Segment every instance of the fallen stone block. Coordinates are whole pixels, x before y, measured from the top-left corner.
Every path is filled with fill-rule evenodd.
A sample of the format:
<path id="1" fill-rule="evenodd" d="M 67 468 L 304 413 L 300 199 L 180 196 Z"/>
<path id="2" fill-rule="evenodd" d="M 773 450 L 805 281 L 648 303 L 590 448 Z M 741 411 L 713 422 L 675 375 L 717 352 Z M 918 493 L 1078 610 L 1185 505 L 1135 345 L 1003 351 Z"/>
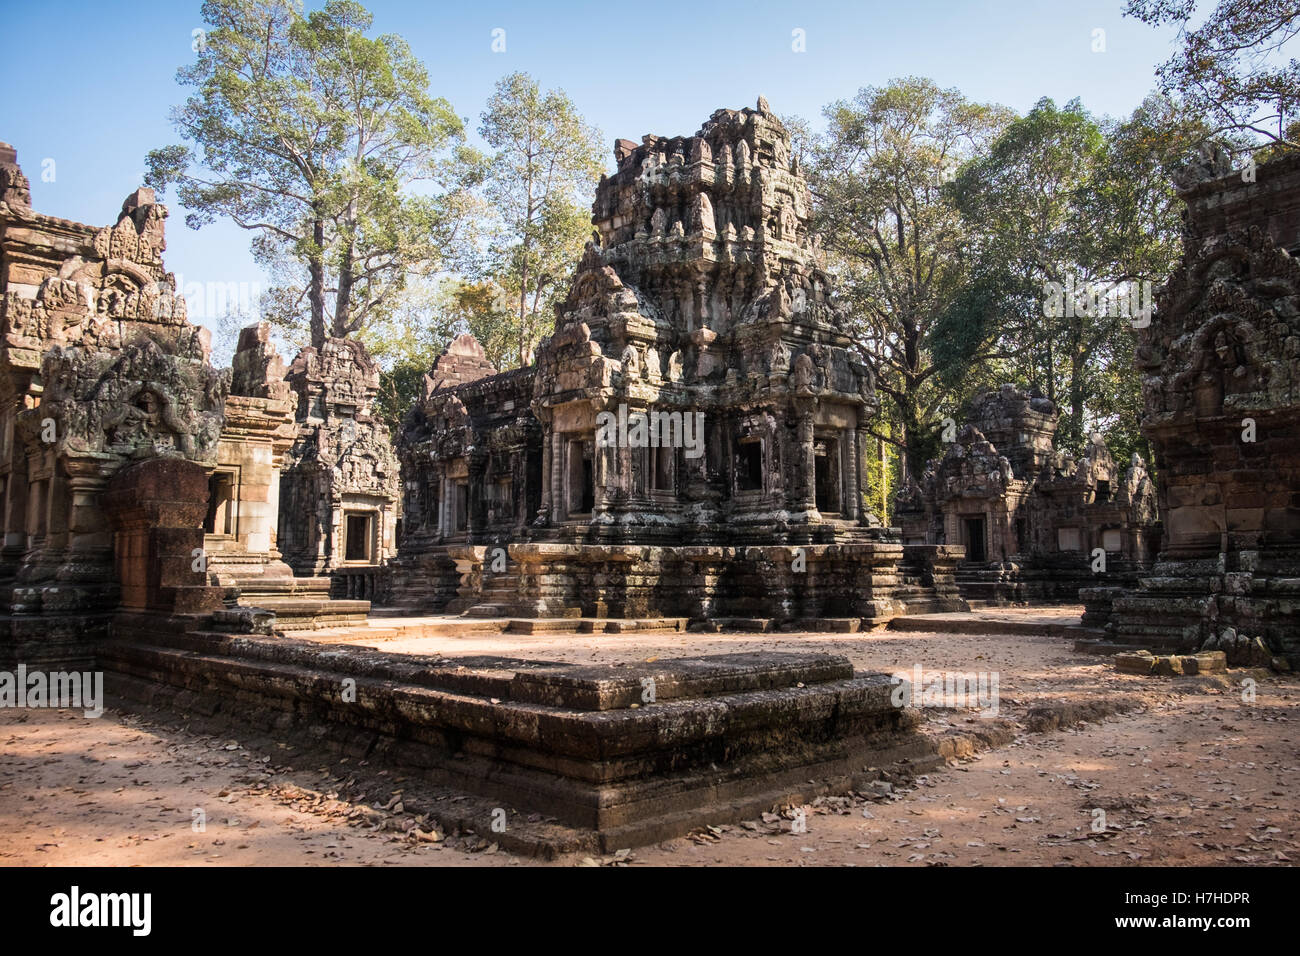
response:
<path id="1" fill-rule="evenodd" d="M 1114 658 L 1115 667 L 1119 672 L 1147 675 L 1151 674 L 1155 667 L 1156 659 L 1149 651 L 1136 651 L 1138 652 L 1116 654 Z"/>
<path id="2" fill-rule="evenodd" d="M 1220 651 L 1212 651 L 1208 652 L 1202 652 L 1184 657 L 1185 665 L 1184 672 L 1188 674 L 1201 675 L 1216 673 L 1225 673 L 1227 669 L 1226 653 Z"/>
<path id="3" fill-rule="evenodd" d="M 1163 655 L 1154 658 L 1154 664 L 1151 673 L 1156 676 L 1181 676 L 1184 672 L 1184 657 L 1180 655 Z"/>

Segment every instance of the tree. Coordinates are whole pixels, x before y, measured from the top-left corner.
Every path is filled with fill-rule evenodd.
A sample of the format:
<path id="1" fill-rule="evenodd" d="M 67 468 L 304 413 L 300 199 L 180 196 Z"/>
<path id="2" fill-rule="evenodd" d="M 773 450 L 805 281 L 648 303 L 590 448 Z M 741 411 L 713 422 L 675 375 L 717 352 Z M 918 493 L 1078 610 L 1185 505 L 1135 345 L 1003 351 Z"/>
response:
<path id="1" fill-rule="evenodd" d="M 1166 278 L 1181 252 L 1181 210 L 1171 184 L 1172 176 L 1207 130 L 1167 98 L 1152 96 L 1125 122 L 1096 119 L 1076 100 L 1061 108 L 1044 98 L 1026 116 L 1011 123 L 984 155 L 964 168 L 954 184 L 957 203 L 971 225 L 976 278 L 960 301 L 977 300 L 978 310 L 956 310 L 945 319 L 945 337 L 960 341 L 965 327 L 974 327 L 991 315 L 1005 360 L 991 365 L 999 376 L 1037 388 L 1063 408 L 1057 440 L 1066 448 L 1080 447 L 1091 431 L 1105 429 L 1113 451 L 1126 456 L 1142 445 L 1138 427 L 1141 405 L 1139 376 L 1132 366 L 1133 328 L 1151 302 L 1148 291 Z M 1092 289 L 1104 294 L 1135 291 L 1132 302 L 1084 297 Z"/>
<path id="2" fill-rule="evenodd" d="M 1300 32 L 1300 4 L 1293 0 L 1220 0 L 1199 27 L 1190 27 L 1198 5 L 1197 0 L 1129 0 L 1125 13 L 1151 25 L 1176 24 L 1182 48 L 1157 70 L 1164 92 L 1181 94 L 1190 109 L 1205 115 L 1212 124 L 1206 135 L 1227 130 L 1246 130 L 1288 149 L 1300 148 L 1300 63 L 1294 56 L 1298 47 L 1292 43 Z"/>
<path id="3" fill-rule="evenodd" d="M 488 281 L 478 282 L 456 276 L 418 277 L 412 281 L 392 313 L 368 325 L 359 335 L 380 368 L 380 388 L 377 400 L 377 409 L 395 435 L 407 410 L 421 396 L 424 376 L 453 337 L 468 332 L 482 344 L 488 362 L 501 369 L 515 353 L 515 323 L 510 303 L 500 289 Z"/>
<path id="4" fill-rule="evenodd" d="M 997 276 L 1005 321 L 1000 331 L 1005 352 L 1024 351 L 1027 361 L 1019 363 L 1024 379 L 1067 410 L 1057 436 L 1067 447 L 1080 443 L 1086 382 L 1082 371 L 1098 339 L 1121 333 L 1118 317 L 1107 321 L 1071 308 L 1054 317 L 1044 315 L 1045 281 L 1084 287 L 1092 282 L 1113 281 L 1111 276 L 1095 271 L 1102 265 L 1098 247 L 1104 224 L 1085 215 L 1086 191 L 1105 159 L 1105 137 L 1099 125 L 1076 100 L 1059 110 L 1051 100 L 1043 99 L 1024 117 L 1013 122 L 981 157 L 964 169 L 955 184 L 958 202 L 968 221 L 979 224 L 980 272 L 987 280 Z"/>
<path id="5" fill-rule="evenodd" d="M 603 170 L 599 133 L 587 125 L 563 90 L 542 92 L 533 77 L 517 72 L 500 80 L 481 117 L 480 135 L 496 151 L 490 165 L 485 192 L 502 221 L 502 231 L 492 246 L 487 279 L 507 292 L 516 304 L 516 358 L 521 366 L 529 361 L 532 349 L 544 333 L 541 316 L 549 315 L 554 298 L 579 256 L 590 231 L 589 201 L 592 186 Z"/>
<path id="6" fill-rule="evenodd" d="M 905 476 L 918 474 L 934 444 L 940 417 L 936 413 L 948 397 L 939 386 L 942 367 L 933 361 L 932 348 L 936 326 L 966 286 L 971 263 L 965 253 L 970 233 L 944 185 L 959 165 L 979 153 L 1013 116 L 1006 108 L 969 102 L 958 91 L 941 89 L 931 80 L 912 77 L 893 81 L 884 88 L 863 88 L 852 101 L 837 101 L 824 109 L 829 129 L 812 150 L 810 180 L 816 202 L 815 222 L 856 320 L 851 332 L 875 372 L 880 391 L 891 401 L 898 428 L 875 436 L 904 450 Z M 984 340 L 970 342 L 963 355 L 949 358 L 958 365 L 979 359 Z"/>
<path id="7" fill-rule="evenodd" d="M 254 257 L 279 279 L 263 303 L 269 317 L 288 328 L 308 326 L 312 344 L 351 335 L 393 308 L 409 275 L 457 265 L 457 255 L 472 247 L 475 206 L 469 193 L 484 173 L 482 158 L 463 145 L 463 125 L 446 100 L 429 97 L 427 72 L 398 35 L 367 36 L 373 17 L 353 0 L 329 0 L 322 9 L 304 15 L 296 0 L 205 0 L 201 11 L 208 25 L 194 64 L 178 70 L 178 82 L 196 90 L 171 116 L 181 138 L 194 145 L 168 146 L 148 153 L 148 184 L 163 189 L 173 183 L 193 229 L 222 216 L 253 232 Z"/>

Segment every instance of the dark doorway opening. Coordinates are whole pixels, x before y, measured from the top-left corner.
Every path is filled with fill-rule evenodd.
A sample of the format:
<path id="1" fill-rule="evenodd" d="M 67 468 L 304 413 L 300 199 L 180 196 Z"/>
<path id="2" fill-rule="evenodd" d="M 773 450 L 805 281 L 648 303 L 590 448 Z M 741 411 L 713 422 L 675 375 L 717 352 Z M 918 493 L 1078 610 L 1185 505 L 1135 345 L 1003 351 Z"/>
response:
<path id="1" fill-rule="evenodd" d="M 456 532 L 467 531 L 469 510 L 469 487 L 467 483 L 457 483 L 455 489 L 455 521 L 454 526 Z"/>
<path id="2" fill-rule="evenodd" d="M 738 446 L 737 490 L 742 491 L 761 491 L 763 487 L 762 472 L 762 445 L 760 439 L 741 441 Z"/>
<path id="3" fill-rule="evenodd" d="M 529 517 L 536 516 L 541 507 L 542 475 L 542 456 L 540 450 L 528 449 L 525 466 L 525 489 L 526 515 Z"/>
<path id="4" fill-rule="evenodd" d="M 371 546 L 373 535 L 373 516 L 366 514 L 347 514 L 345 528 L 345 561 L 370 561 L 372 552 Z"/>
<path id="5" fill-rule="evenodd" d="M 582 489 L 580 511 L 585 514 L 592 512 L 594 505 L 594 464 L 591 458 L 584 457 L 582 461 Z"/>
<path id="6" fill-rule="evenodd" d="M 837 514 L 840 510 L 839 495 L 836 468 L 838 455 L 832 442 L 818 442 L 814 449 L 815 504 L 818 511 L 824 514 Z"/>
<path id="7" fill-rule="evenodd" d="M 985 520 L 982 516 L 962 519 L 965 530 L 966 560 L 976 562 L 983 562 L 987 560 L 987 555 L 985 537 Z"/>
<path id="8" fill-rule="evenodd" d="M 209 479 L 209 497 L 208 508 L 204 528 L 206 534 L 229 535 L 234 531 L 234 477 L 231 473 L 215 472 Z"/>

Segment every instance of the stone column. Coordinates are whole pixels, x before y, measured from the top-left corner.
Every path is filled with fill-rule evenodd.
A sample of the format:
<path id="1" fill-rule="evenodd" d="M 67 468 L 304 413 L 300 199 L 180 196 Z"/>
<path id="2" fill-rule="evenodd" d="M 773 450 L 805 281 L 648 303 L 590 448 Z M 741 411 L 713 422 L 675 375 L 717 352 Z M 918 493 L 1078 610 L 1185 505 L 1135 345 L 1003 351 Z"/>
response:
<path id="1" fill-rule="evenodd" d="M 542 443 L 542 455 L 540 511 L 548 517 L 551 513 L 551 463 L 552 455 L 550 437 L 544 433 Z M 530 520 L 536 516 L 529 516 Z"/>
<path id="2" fill-rule="evenodd" d="M 801 506 L 808 510 L 815 510 L 815 474 L 814 429 L 811 410 L 800 415 L 797 428 L 797 435 L 803 481 L 801 492 Z"/>
<path id="3" fill-rule="evenodd" d="M 434 541 L 439 542 L 445 538 L 446 530 L 445 517 L 446 497 L 445 468 L 442 461 L 436 461 L 433 467 L 430 480 L 431 489 L 435 496 L 435 502 L 432 506 L 432 519 L 429 523 L 428 533 L 432 535 Z M 426 510 L 431 506 L 426 502 Z"/>
<path id="4" fill-rule="evenodd" d="M 561 522 L 567 515 L 567 503 L 564 486 L 564 471 L 563 436 L 560 432 L 553 430 L 551 437 L 551 470 L 550 474 L 551 494 L 551 516 L 552 522 Z"/>
<path id="5" fill-rule="evenodd" d="M 114 476 L 102 498 L 103 508 L 114 533 L 114 554 L 123 607 L 130 610 L 169 613 L 205 613 L 222 608 L 222 588 L 206 586 L 207 572 L 195 569 L 196 552 L 200 553 L 204 543 L 203 521 L 207 511 L 208 483 L 204 467 L 194 462 L 172 458 L 147 460 L 122 469 Z"/>
<path id="6" fill-rule="evenodd" d="M 618 447 L 612 444 L 603 446 L 597 443 L 593 465 L 595 472 L 594 478 L 595 490 L 595 509 L 599 514 L 608 510 L 613 499 L 613 492 L 617 489 L 619 482 L 618 459 Z"/>
<path id="7" fill-rule="evenodd" d="M 867 455 L 871 454 L 872 444 L 871 437 L 864 424 L 859 424 L 853 433 L 855 437 L 854 448 L 856 470 L 855 481 L 856 496 L 862 523 L 869 523 L 868 516 L 872 511 L 872 507 L 868 504 L 870 494 Z M 879 516 L 882 523 L 887 524 L 890 517 L 886 514 Z"/>
<path id="8" fill-rule="evenodd" d="M 844 429 L 841 433 L 844 447 L 841 451 L 841 461 L 843 465 L 842 490 L 844 501 L 844 517 L 849 521 L 857 520 L 861 500 L 859 480 L 859 457 L 857 447 L 857 432 L 852 429 Z"/>

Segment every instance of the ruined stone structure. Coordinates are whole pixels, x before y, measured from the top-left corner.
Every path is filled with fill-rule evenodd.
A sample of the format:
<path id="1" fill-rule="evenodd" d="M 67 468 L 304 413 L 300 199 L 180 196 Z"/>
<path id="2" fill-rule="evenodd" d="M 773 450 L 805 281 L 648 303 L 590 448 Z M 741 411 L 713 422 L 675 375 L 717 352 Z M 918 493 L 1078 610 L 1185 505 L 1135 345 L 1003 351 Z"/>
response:
<path id="1" fill-rule="evenodd" d="M 541 501 L 542 447 L 541 426 L 530 409 L 535 369 L 529 368 L 498 374 L 472 335 L 458 336 L 435 362 L 425 380 L 422 399 L 408 416 L 398 447 L 402 470 L 404 527 L 400 554 L 391 568 L 394 603 L 412 609 L 447 608 L 456 602 L 459 579 L 451 549 L 459 545 L 504 544 L 525 540 Z M 517 595 L 501 595 L 507 606 Z"/>
<path id="2" fill-rule="evenodd" d="M 399 519 L 399 469 L 386 426 L 372 413 L 380 371 L 359 342 L 328 338 L 322 348 L 305 347 L 295 359 L 286 377 L 297 396 L 296 420 L 298 429 L 281 477 L 280 525 L 279 544 L 285 560 L 297 575 L 311 577 L 325 575 L 333 578 L 336 597 L 370 600 L 374 596 L 383 562 L 395 552 L 396 526 Z"/>
<path id="3" fill-rule="evenodd" d="M 378 376 L 363 348 L 342 340 L 302 352 L 286 375 L 262 325 L 243 330 L 232 371 L 211 368 L 205 334 L 191 324 L 162 262 L 164 209 L 145 188 L 128 198 L 115 225 L 100 229 L 34 213 L 13 150 L 0 144 L 0 485 L 5 537 L 0 555 L 0 665 L 105 670 L 110 694 L 170 705 L 188 720 L 214 717 L 237 729 L 256 726 L 372 758 L 525 812 L 553 815 L 565 845 L 616 848 L 678 835 L 701 823 L 739 819 L 787 801 L 866 785 L 862 769 L 941 761 L 937 746 L 913 733 L 916 716 L 895 706 L 888 675 L 855 673 L 847 659 L 818 655 L 735 655 L 642 664 L 623 673 L 540 661 L 407 657 L 295 639 L 276 632 L 313 619 L 293 602 L 365 610 L 367 601 L 326 601 L 318 583 L 359 568 L 372 575 L 390 549 L 397 519 L 396 459 L 371 411 Z M 432 542 L 467 566 L 490 534 L 538 534 L 536 547 L 574 548 L 585 567 L 601 567 L 602 552 L 621 568 L 689 559 L 652 557 L 671 546 L 601 545 L 598 527 L 554 506 L 571 489 L 545 483 L 546 422 L 573 416 L 552 386 L 572 374 L 599 390 L 577 393 L 572 402 L 639 394 L 632 356 L 606 362 L 594 341 L 587 352 L 592 368 L 545 379 L 535 370 L 495 375 L 471 341 L 461 340 L 440 361 L 407 430 L 426 444 L 408 446 L 407 502 L 422 518 L 404 540 Z M 840 491 L 838 518 L 824 518 L 812 504 L 812 445 L 789 445 L 788 429 L 808 439 L 869 407 L 870 388 L 853 389 L 852 367 L 828 329 L 810 319 L 804 348 L 821 347 L 819 374 L 800 351 L 794 387 L 751 400 L 771 418 L 753 426 L 771 454 L 804 462 L 768 476 L 749 503 L 748 535 L 758 536 L 753 508 L 783 508 L 777 540 L 817 540 L 824 551 L 863 547 L 867 558 L 836 557 L 870 587 L 892 574 L 903 551 Z M 675 460 L 665 474 L 701 489 L 681 496 L 727 513 L 735 466 L 717 458 L 693 470 Z M 597 472 L 604 501 L 640 495 L 628 455 L 614 455 Z M 686 348 L 681 381 L 707 380 L 700 392 L 738 387 Z M 596 601 L 626 601 L 627 579 L 583 580 Z M 573 320 L 560 344 L 570 345 L 592 327 Z M 821 592 L 845 601 L 848 581 L 836 581 Z M 684 530 L 695 520 L 685 507 L 672 520 Z M 620 508 L 617 524 L 634 529 L 633 511 Z M 781 419 L 796 397 L 804 418 Z M 337 691 L 346 679 L 358 692 L 350 699 Z M 715 428 L 715 453 L 730 439 Z"/>
<path id="4" fill-rule="evenodd" d="M 1260 166 L 1254 183 L 1234 172 L 1184 186 L 1180 193 L 1187 204 L 1184 259 L 1157 297 L 1157 310 L 1149 327 L 1140 330 L 1136 361 L 1144 376 L 1144 430 L 1154 450 L 1165 538 L 1157 563 L 1136 590 L 1091 593 L 1089 611 L 1094 620 L 1105 623 L 1111 640 L 1156 649 L 1227 651 L 1229 663 L 1266 663 L 1276 656 L 1300 665 L 1300 366 L 1300 157 L 1293 156 Z"/>
<path id="5" fill-rule="evenodd" d="M 1059 415 L 1052 401 L 1005 384 L 1000 390 L 982 392 L 973 399 L 966 420 L 941 458 L 930 461 L 919 482 L 913 480 L 899 498 L 895 512 L 907 543 L 953 544 L 965 547 L 965 558 L 955 576 L 966 599 L 1004 603 L 1014 601 L 1077 601 L 1080 587 L 1133 584 L 1139 571 L 1150 566 L 1158 541 L 1155 487 L 1138 455 L 1123 470 L 1097 435 L 1078 457 L 1053 446 Z M 1105 551 L 1103 568 L 1098 560 L 1097 549 Z"/>
<path id="6" fill-rule="evenodd" d="M 209 477 L 208 502 L 204 523 L 207 566 L 210 582 L 225 589 L 228 603 L 273 612 L 277 629 L 290 630 L 364 621 L 370 603 L 363 600 L 331 600 L 333 582 L 329 576 L 295 576 L 278 548 L 282 469 L 299 432 L 294 416 L 299 403 L 286 378 L 284 363 L 270 340 L 270 325 L 261 323 L 242 329 L 233 362 L 231 390 L 225 404 L 225 423 L 218 446 L 217 465 Z"/>
<path id="7" fill-rule="evenodd" d="M 99 228 L 35 213 L 13 149 L 0 144 L 0 394 L 0 495 L 5 538 L 0 553 L 0 660 L 89 664 L 121 608 L 171 615 L 241 610 L 228 620 L 284 629 L 364 620 L 368 601 L 330 601 L 330 579 L 295 577 L 276 549 L 281 467 L 299 431 L 293 418 L 297 403 L 264 325 L 243 330 L 232 371 L 211 368 L 207 331 L 188 323 L 185 303 L 163 265 L 165 209 L 146 188 L 127 197 L 115 225 Z M 193 468 L 149 473 L 133 468 L 124 486 L 117 474 L 145 461 L 190 461 L 203 478 L 203 499 L 166 507 L 148 499 L 161 474 L 192 482 Z M 193 507 L 201 512 L 192 527 L 185 524 Z"/>
<path id="8" fill-rule="evenodd" d="M 434 365 L 423 401 L 409 413 L 400 440 L 407 499 L 401 566 L 421 566 L 432 583 L 420 598 L 436 609 L 457 588 L 448 608 L 473 614 L 545 617 L 651 617 L 873 620 L 906 610 L 962 608 L 950 581 L 955 552 L 925 544 L 905 558 L 897 533 L 882 526 L 867 503 L 867 426 L 879 408 L 872 374 L 850 351 L 844 318 L 808 227 L 811 199 L 783 126 L 761 99 L 758 109 L 718 110 L 694 136 L 617 142 L 617 172 L 600 180 L 593 209 L 595 230 L 557 317 L 556 333 L 540 344 L 535 367 L 496 376 L 474 344 L 460 339 Z"/>
<path id="9" fill-rule="evenodd" d="M 293 417 L 294 397 L 284 378 L 284 365 L 269 341 L 269 327 L 262 323 L 242 330 L 233 363 L 231 392 L 226 401 L 226 422 L 218 446 L 216 469 L 209 478 L 209 502 L 204 524 L 208 566 L 215 583 L 245 586 L 255 579 L 288 577 L 293 574 L 276 547 L 281 467 L 296 434 Z"/>
<path id="10" fill-rule="evenodd" d="M 179 458 L 210 468 L 216 464 L 230 374 L 210 367 L 207 334 L 187 322 L 185 304 L 162 265 L 165 210 L 147 188 L 128 196 L 114 225 L 98 228 L 35 213 L 13 149 L 0 144 L 0 284 L 3 288 L 0 321 L 0 479 L 3 493 L 4 546 L 0 553 L 0 658 L 88 663 L 95 643 L 106 636 L 110 613 L 119 603 L 119 585 L 114 566 L 114 531 L 107 523 L 100 498 L 114 475 L 131 462 L 148 458 Z"/>

